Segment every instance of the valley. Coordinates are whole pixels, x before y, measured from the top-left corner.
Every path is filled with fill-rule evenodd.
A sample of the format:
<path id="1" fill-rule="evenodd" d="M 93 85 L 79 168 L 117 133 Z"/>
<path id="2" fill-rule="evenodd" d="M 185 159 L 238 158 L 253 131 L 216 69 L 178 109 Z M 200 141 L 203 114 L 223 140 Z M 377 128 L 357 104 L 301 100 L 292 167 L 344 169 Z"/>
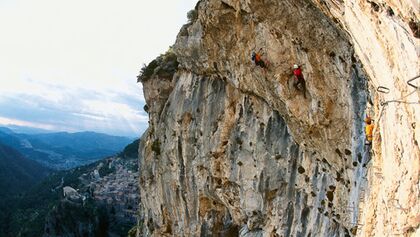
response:
<path id="1" fill-rule="evenodd" d="M 14 133 L 3 128 L 0 132 L 1 140 L 9 145 L 0 144 L 0 207 L 2 211 L 0 217 L 0 231 L 5 237 L 26 236 L 65 236 L 69 235 L 84 236 L 126 236 L 130 229 L 137 224 L 139 195 L 138 190 L 138 139 L 129 144 L 128 139 L 116 142 L 110 137 L 93 133 L 82 133 L 75 136 L 63 133 L 30 135 Z M 94 147 L 91 152 L 103 148 L 107 157 L 89 156 L 89 147 Z M 71 162 L 62 162 L 61 158 L 70 159 L 76 156 L 68 154 L 84 154 Z M 65 195 L 66 190 L 73 190 L 72 196 Z M 33 154 L 38 154 L 35 159 L 31 159 Z M 52 168 L 67 168 L 62 170 L 57 170 Z M 124 148 L 119 147 L 125 142 Z"/>
<path id="2" fill-rule="evenodd" d="M 79 166 L 88 164 L 105 157 L 114 155 L 121 150 L 128 144 L 134 140 L 126 137 L 111 136 L 104 134 L 92 132 L 83 132 L 75 133 L 59 132 L 49 133 L 31 134 L 17 133 L 5 127 L 0 128 L 0 142 L 1 142 L 17 150 L 27 158 L 35 161 L 49 168 L 56 170 L 70 169 Z"/>

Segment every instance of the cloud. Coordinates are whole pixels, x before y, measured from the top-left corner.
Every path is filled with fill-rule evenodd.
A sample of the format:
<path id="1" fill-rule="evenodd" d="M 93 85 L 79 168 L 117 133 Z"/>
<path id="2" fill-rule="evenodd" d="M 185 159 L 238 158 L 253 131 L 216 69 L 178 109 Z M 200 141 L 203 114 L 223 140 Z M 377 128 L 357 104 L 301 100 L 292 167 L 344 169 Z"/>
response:
<path id="1" fill-rule="evenodd" d="M 37 85 L 35 89 L 27 91 L 21 91 L 18 93 L 10 93 L 6 96 L 0 97 L 0 117 L 4 118 L 0 120 L 0 124 L 12 124 L 30 126 L 52 130 L 76 131 L 85 130 L 90 130 L 119 135 L 139 136 L 146 128 L 148 123 L 148 115 L 140 109 L 144 106 L 144 99 L 138 94 L 134 94 L 122 92 L 117 89 L 111 92 L 102 92 L 86 89 L 81 90 L 61 87 L 45 83 Z M 32 82 L 28 81 L 29 87 Z"/>
<path id="2" fill-rule="evenodd" d="M 186 13 L 195 6 L 197 0 L 180 0 L 174 1 L 160 0 L 148 1 L 128 0 L 122 1 L 100 0 L 76 0 L 72 1 L 54 0 L 1 0 L 0 5 L 0 28 L 2 32 L 0 39 L 0 100 L 0 123 L 10 123 L 11 121 L 69 131 L 91 130 L 117 134 L 140 134 L 148 125 L 147 120 L 148 116 L 142 111 L 144 100 L 141 85 L 136 83 L 136 78 L 142 64 L 149 62 L 172 45 L 181 26 L 187 21 Z"/>
<path id="3" fill-rule="evenodd" d="M 5 125 L 14 125 L 30 127 L 43 129 L 48 130 L 54 130 L 54 128 L 52 125 L 46 124 L 42 124 L 38 123 L 30 122 L 19 120 L 0 117 L 0 124 Z"/>

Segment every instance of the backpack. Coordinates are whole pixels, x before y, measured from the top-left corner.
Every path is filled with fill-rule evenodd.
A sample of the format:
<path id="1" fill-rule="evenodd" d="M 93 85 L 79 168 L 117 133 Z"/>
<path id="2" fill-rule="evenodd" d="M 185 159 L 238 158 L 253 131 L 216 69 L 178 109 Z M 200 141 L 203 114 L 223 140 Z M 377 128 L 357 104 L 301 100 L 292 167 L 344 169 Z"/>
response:
<path id="1" fill-rule="evenodd" d="M 252 54 L 251 60 L 252 58 L 252 61 L 255 61 L 256 55 L 256 53 L 254 51 Z"/>

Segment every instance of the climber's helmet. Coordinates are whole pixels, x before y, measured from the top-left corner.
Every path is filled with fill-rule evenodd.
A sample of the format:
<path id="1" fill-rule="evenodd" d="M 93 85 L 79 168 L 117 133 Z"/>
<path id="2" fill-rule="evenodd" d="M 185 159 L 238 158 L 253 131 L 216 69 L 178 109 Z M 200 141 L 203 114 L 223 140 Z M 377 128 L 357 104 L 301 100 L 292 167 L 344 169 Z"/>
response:
<path id="1" fill-rule="evenodd" d="M 296 69 L 300 67 L 296 64 L 294 64 L 293 68 Z"/>
<path id="2" fill-rule="evenodd" d="M 368 115 L 365 119 L 365 121 L 368 125 L 369 124 L 371 123 L 371 119 Z"/>

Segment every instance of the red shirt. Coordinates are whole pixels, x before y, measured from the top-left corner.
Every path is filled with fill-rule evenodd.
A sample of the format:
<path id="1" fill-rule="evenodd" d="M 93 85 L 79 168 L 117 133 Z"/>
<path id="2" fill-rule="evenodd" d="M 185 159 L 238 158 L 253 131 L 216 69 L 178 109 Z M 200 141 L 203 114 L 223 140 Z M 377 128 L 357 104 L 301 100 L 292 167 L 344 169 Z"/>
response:
<path id="1" fill-rule="evenodd" d="M 294 75 L 298 77 L 301 76 L 302 76 L 302 70 L 299 68 L 295 69 L 294 68 L 293 74 L 294 72 Z"/>

